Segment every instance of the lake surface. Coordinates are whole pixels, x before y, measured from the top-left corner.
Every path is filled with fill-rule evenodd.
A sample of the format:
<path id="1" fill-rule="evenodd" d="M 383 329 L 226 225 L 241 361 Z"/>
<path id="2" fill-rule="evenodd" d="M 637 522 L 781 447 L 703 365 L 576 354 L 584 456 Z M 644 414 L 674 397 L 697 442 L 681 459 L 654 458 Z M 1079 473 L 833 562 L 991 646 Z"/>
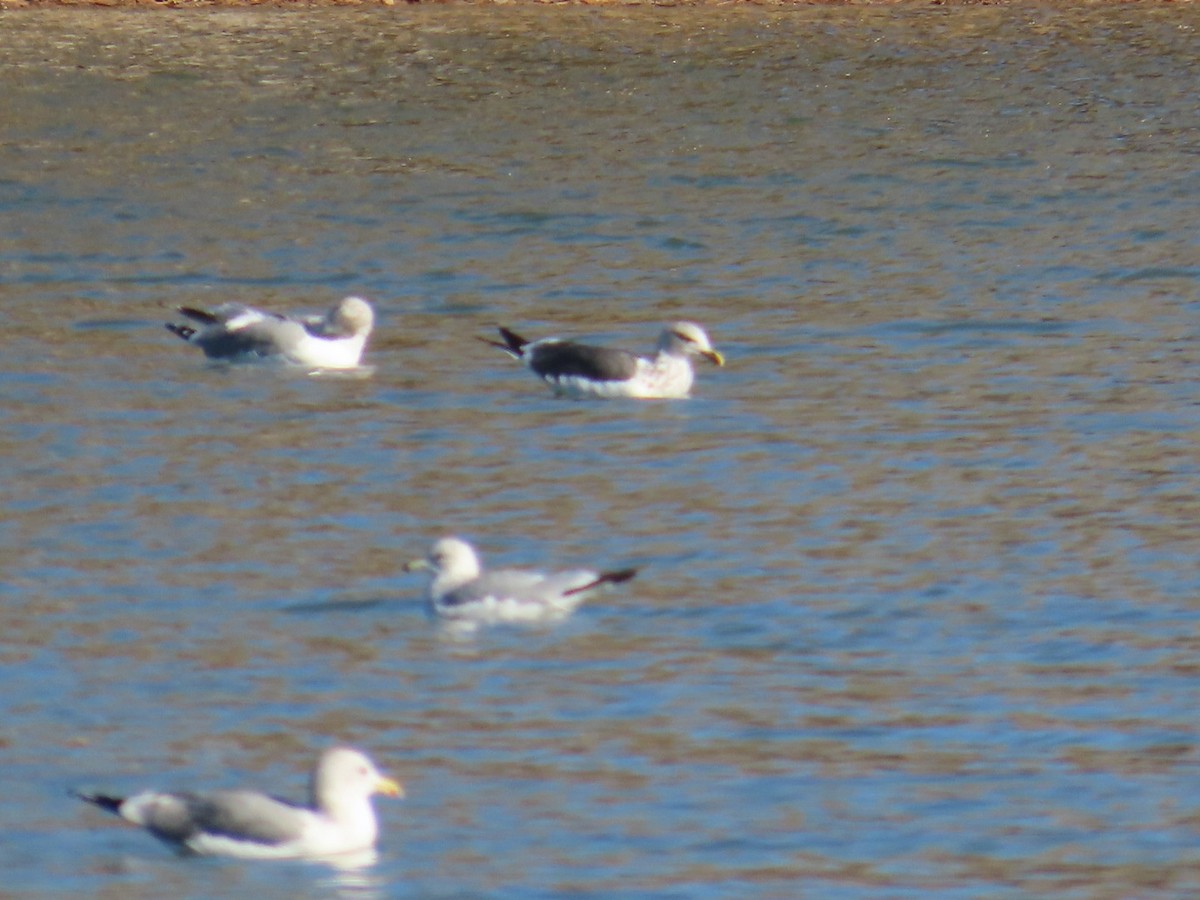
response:
<path id="1" fill-rule="evenodd" d="M 541 8 L 449 5 L 313 10 L 38 10 L 0 13 L 0 472 L 0 767 L 4 774 L 0 894 L 115 897 L 726 898 L 1189 898 L 1199 895 L 1200 406 L 1199 9 L 1186 3 L 991 8 Z M 365 870 L 177 858 L 147 836 L 68 797 L 68 789 L 254 785 L 300 798 L 315 754 L 335 740 L 359 745 L 408 787 L 405 801 L 382 800 L 379 862 Z M 399 568 L 450 532 L 471 539 L 494 566 L 642 566 L 641 576 L 551 629 L 448 636 L 424 613 L 424 580 Z M 283 310 L 322 310 L 349 292 L 372 298 L 381 319 L 361 378 L 213 366 L 162 328 L 171 306 L 236 300 Z M 582 403 L 556 399 L 518 364 L 476 340 L 501 325 L 649 350 L 663 320 L 701 321 L 730 365 L 701 368 L 689 401 Z"/>

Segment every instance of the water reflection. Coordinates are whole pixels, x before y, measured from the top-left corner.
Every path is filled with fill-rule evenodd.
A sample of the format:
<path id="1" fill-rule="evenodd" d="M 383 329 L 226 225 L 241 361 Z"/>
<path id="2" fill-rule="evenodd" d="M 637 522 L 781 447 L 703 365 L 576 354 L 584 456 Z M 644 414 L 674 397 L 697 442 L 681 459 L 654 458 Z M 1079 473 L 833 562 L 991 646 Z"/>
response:
<path id="1" fill-rule="evenodd" d="M 384 881 L 370 870 L 380 861 L 377 850 L 372 849 L 353 854 L 344 854 L 322 860 L 318 864 L 334 869 L 332 873 L 322 875 L 317 882 L 318 887 L 329 892 L 334 896 L 359 900 L 373 900 L 388 896 Z"/>

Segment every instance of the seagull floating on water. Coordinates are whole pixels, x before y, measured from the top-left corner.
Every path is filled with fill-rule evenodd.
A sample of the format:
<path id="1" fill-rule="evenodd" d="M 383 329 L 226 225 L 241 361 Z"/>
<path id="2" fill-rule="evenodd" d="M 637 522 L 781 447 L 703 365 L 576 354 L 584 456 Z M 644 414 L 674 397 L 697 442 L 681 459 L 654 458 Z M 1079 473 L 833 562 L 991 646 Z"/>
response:
<path id="1" fill-rule="evenodd" d="M 295 805 L 258 792 L 246 790 L 224 790 L 207 793 L 162 793 L 149 790 L 126 798 L 102 794 L 76 793 L 82 799 L 148 830 L 152 835 L 185 853 L 229 856 L 247 859 L 320 858 L 370 851 L 375 845 L 378 827 L 370 795 L 404 796 L 401 784 L 380 774 L 369 758 L 358 750 L 342 747 L 323 752 L 312 774 L 310 806 Z"/>
<path id="2" fill-rule="evenodd" d="M 486 343 L 498 347 L 524 363 L 559 395 L 576 398 L 593 397 L 605 398 L 626 397 L 645 399 L 683 398 L 689 394 L 694 378 L 691 359 L 698 356 L 706 358 L 719 367 L 724 365 L 724 356 L 713 348 L 705 331 L 697 324 L 690 322 L 675 322 L 665 327 L 659 337 L 654 357 L 647 359 L 627 351 L 585 344 L 553 337 L 530 341 L 504 327 L 498 328 L 504 343 L 481 338 Z"/>
<path id="3" fill-rule="evenodd" d="M 358 297 L 346 297 L 333 306 L 326 314 L 292 318 L 235 303 L 222 304 L 211 311 L 190 307 L 177 308 L 190 323 L 167 323 L 166 328 L 186 341 L 202 349 L 208 358 L 232 361 L 271 359 L 322 369 L 346 369 L 358 366 L 374 323 L 374 311 L 367 301 Z"/>
<path id="4" fill-rule="evenodd" d="M 541 572 L 522 570 L 500 570 L 484 572 L 475 549 L 467 542 L 455 537 L 447 537 L 436 541 L 426 557 L 409 562 L 403 567 L 404 571 L 430 570 L 432 575 L 428 596 L 432 612 L 443 619 L 474 624 L 523 623 L 529 624 L 553 621 L 566 617 L 592 592 L 603 585 L 627 582 L 637 575 L 637 569 L 631 568 L 603 572 L 576 570 L 546 574 Z"/>

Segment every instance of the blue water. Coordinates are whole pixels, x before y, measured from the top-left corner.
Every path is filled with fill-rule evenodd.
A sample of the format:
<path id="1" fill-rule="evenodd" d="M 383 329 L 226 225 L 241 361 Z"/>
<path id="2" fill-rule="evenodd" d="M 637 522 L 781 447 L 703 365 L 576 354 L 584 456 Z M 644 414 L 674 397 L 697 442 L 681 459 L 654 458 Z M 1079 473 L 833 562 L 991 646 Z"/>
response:
<path id="1" fill-rule="evenodd" d="M 1195 364 L 1196 12 L 1185 4 L 1041 8 L 543 9 L 437 6 L 289 11 L 14 10 L 2 15 L 0 54 L 0 306 L 6 331 L 0 403 L 0 763 L 6 775 L 0 889 L 15 895 L 712 898 L 1194 897 L 1199 891 L 1195 831 L 1198 437 Z M 404 801 L 380 800 L 380 859 L 367 870 L 177 858 L 143 834 L 68 797 L 68 789 L 253 785 L 300 798 L 315 754 L 335 740 L 364 748 L 408 789 Z M 641 566 L 641 576 L 551 629 L 448 635 L 425 615 L 422 579 L 399 568 L 449 532 L 472 539 L 492 566 Z M 380 314 L 362 378 L 210 365 L 162 328 L 172 306 L 235 299 L 276 309 L 319 311 L 347 292 L 371 297 Z M 663 320 L 701 321 L 730 365 L 702 368 L 689 401 L 581 403 L 558 400 L 510 359 L 478 342 L 498 325 L 649 350 Z"/>

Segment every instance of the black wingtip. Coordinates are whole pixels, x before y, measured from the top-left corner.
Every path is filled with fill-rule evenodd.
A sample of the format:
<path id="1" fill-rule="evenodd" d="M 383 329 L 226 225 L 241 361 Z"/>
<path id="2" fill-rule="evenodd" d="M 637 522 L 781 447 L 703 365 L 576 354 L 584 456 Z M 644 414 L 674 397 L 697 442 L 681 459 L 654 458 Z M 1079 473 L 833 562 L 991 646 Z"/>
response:
<path id="1" fill-rule="evenodd" d="M 120 807 L 124 802 L 125 798 L 110 795 L 89 793 L 72 790 L 69 793 L 75 798 L 96 806 L 109 812 L 119 815 Z"/>
<path id="2" fill-rule="evenodd" d="M 498 329 L 505 342 L 499 342 L 485 337 L 476 337 L 482 342 L 488 345 L 499 349 L 519 360 L 523 358 L 524 347 L 530 342 L 510 330 L 500 326 Z"/>
<path id="3" fill-rule="evenodd" d="M 178 312 L 188 318 L 202 323 L 208 325 L 214 324 L 219 321 L 216 315 L 196 307 L 177 307 Z"/>
<path id="4" fill-rule="evenodd" d="M 604 583 L 618 584 L 625 583 L 635 578 L 639 570 L 635 568 L 624 569 L 601 573 L 598 579 L 599 582 Z"/>
<path id="5" fill-rule="evenodd" d="M 487 338 L 476 336 L 476 339 L 483 343 L 500 349 L 508 353 L 512 353 L 511 349 L 507 344 Z"/>
<path id="6" fill-rule="evenodd" d="M 530 342 L 526 339 L 512 331 L 502 326 L 497 329 L 505 341 L 509 351 L 519 356 L 523 350 Z"/>
<path id="7" fill-rule="evenodd" d="M 164 326 L 169 331 L 186 341 L 190 340 L 195 335 L 196 330 L 189 326 L 172 323 L 168 323 Z"/>
<path id="8" fill-rule="evenodd" d="M 620 584 L 632 580 L 637 574 L 639 570 L 635 568 L 623 569 L 600 573 L 593 581 L 581 586 L 564 592 L 564 596 L 570 596 L 590 591 L 604 584 Z"/>

